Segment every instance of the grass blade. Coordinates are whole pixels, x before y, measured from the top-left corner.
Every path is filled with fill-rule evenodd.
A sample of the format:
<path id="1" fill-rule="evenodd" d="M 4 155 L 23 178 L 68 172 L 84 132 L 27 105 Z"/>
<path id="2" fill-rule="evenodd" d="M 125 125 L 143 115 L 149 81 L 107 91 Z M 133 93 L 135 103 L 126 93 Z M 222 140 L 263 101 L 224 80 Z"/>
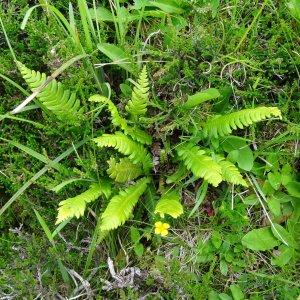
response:
<path id="1" fill-rule="evenodd" d="M 48 165 L 44 167 L 31 178 L 26 182 L 23 185 L 4 205 L 0 210 L 0 217 L 2 216 L 5 211 L 9 208 L 11 204 L 19 198 L 27 189 L 29 187 L 39 178 L 49 170 L 49 166 Z M 85 139 L 76 144 L 69 148 L 56 158 L 52 162 L 57 163 L 69 155 L 76 149 L 80 147 L 88 141 L 90 139 Z"/>

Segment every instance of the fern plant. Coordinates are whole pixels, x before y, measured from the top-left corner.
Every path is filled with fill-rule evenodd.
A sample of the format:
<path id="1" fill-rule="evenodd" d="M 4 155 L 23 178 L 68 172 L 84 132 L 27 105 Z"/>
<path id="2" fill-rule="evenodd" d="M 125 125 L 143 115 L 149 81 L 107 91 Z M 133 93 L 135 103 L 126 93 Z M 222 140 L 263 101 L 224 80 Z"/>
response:
<path id="1" fill-rule="evenodd" d="M 86 205 L 105 194 L 107 205 L 100 217 L 99 227 L 101 231 L 106 232 L 117 228 L 125 223 L 132 215 L 134 209 L 140 199 L 151 192 L 157 183 L 152 155 L 148 146 L 152 146 L 152 137 L 142 128 L 149 104 L 149 82 L 145 66 L 133 88 L 131 98 L 127 103 L 124 111 L 120 111 L 111 99 L 100 95 L 92 95 L 89 100 L 100 105 L 109 111 L 111 118 L 112 132 L 103 134 L 93 139 L 93 143 L 100 149 L 110 148 L 116 154 L 111 156 L 107 162 L 108 166 L 106 170 L 107 176 L 105 180 L 109 182 L 105 191 L 103 184 L 92 184 L 88 190 L 82 194 L 65 200 L 60 203 L 57 223 L 71 217 L 78 217 L 83 215 Z M 156 203 L 149 205 L 146 200 L 145 206 L 149 207 L 153 218 L 176 218 L 182 214 L 184 210 L 181 201 L 181 189 L 187 186 L 184 181 L 187 176 L 187 182 L 193 182 L 197 180 L 203 181 L 203 186 L 210 184 L 214 187 L 219 186 L 222 181 L 246 188 L 248 185 L 242 174 L 240 169 L 219 145 L 223 136 L 230 134 L 235 129 L 242 128 L 271 117 L 281 117 L 280 111 L 275 107 L 258 107 L 260 108 L 247 109 L 225 115 L 211 117 L 203 123 L 197 122 L 198 129 L 196 133 L 192 131 L 190 136 L 186 136 L 181 142 L 172 148 L 176 150 L 170 153 L 175 164 L 179 166 L 176 172 L 172 175 L 167 177 L 162 175 L 160 181 L 160 197 L 155 196 Z M 202 103 L 220 95 L 215 89 L 210 89 L 203 98 L 199 92 L 190 100 L 189 105 L 183 104 L 181 108 L 184 112 L 183 117 L 186 121 L 187 109 L 193 108 Z M 156 230 L 165 234 L 168 226 L 161 222 L 157 222 L 158 226 L 164 227 Z M 181 127 L 179 121 L 179 128 L 183 133 L 186 127 Z M 177 113 L 177 106 L 173 110 Z M 140 116 L 145 116 L 141 120 Z M 192 177 L 188 177 L 191 172 Z"/>
<path id="2" fill-rule="evenodd" d="M 75 124 L 82 115 L 84 110 L 81 106 L 80 101 L 76 98 L 76 94 L 67 89 L 65 89 L 61 83 L 53 79 L 48 85 L 38 93 L 37 98 L 41 104 L 41 107 L 48 111 L 52 113 L 59 119 L 63 121 Z M 21 63 L 19 61 L 17 64 L 22 75 L 24 79 L 32 91 L 33 92 L 40 87 L 46 82 L 47 76 L 45 73 L 41 73 L 38 71 L 31 70 Z"/>

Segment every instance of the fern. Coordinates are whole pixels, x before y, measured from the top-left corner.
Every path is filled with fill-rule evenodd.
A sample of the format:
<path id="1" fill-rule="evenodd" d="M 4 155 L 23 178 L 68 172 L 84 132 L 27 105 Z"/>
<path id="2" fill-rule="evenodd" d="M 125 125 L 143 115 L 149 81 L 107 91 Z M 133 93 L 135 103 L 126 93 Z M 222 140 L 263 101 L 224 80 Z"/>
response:
<path id="1" fill-rule="evenodd" d="M 89 188 L 89 189 L 84 192 L 83 193 L 72 198 L 69 198 L 59 203 L 58 214 L 56 224 L 58 224 L 65 220 L 69 218 L 76 217 L 78 218 L 84 215 L 85 207 L 86 209 L 86 204 L 91 202 L 97 199 L 100 195 L 104 194 L 108 198 L 111 192 L 110 185 L 105 182 L 100 183 L 102 184 L 97 183 L 93 183 Z"/>
<path id="2" fill-rule="evenodd" d="M 61 120 L 72 122 L 76 122 L 83 112 L 83 108 L 80 108 L 80 101 L 76 98 L 76 94 L 65 89 L 62 84 L 53 79 L 36 97 L 41 102 L 43 106 L 57 116 Z M 26 82 L 30 88 L 33 92 L 39 87 L 44 84 L 47 78 L 46 74 L 34 71 L 29 69 L 25 66 L 22 63 L 18 62 L 18 66 L 23 77 Z"/>
<path id="3" fill-rule="evenodd" d="M 109 174 L 110 178 L 114 179 L 117 182 L 126 182 L 130 180 L 133 180 L 142 174 L 142 170 L 140 165 L 136 164 L 134 164 L 127 158 L 121 158 L 119 162 L 118 162 L 113 158 L 112 158 L 108 161 L 109 167 L 107 170 L 108 175 Z"/>
<path id="4" fill-rule="evenodd" d="M 124 223 L 130 216 L 132 212 L 134 207 L 143 193 L 144 193 L 150 180 L 149 178 L 144 177 L 138 181 L 133 185 L 124 190 L 119 192 L 119 194 L 113 197 L 110 201 L 107 207 L 101 217 L 101 221 L 100 228 L 101 230 L 106 231 L 114 229 L 118 227 Z"/>
<path id="5" fill-rule="evenodd" d="M 136 127 L 130 127 L 127 123 L 125 119 L 120 116 L 117 108 L 113 102 L 107 98 L 103 96 L 98 95 L 94 95 L 90 97 L 89 101 L 101 103 L 104 103 L 108 105 L 108 110 L 110 111 L 112 118 L 112 122 L 114 126 L 119 127 L 123 130 L 125 134 L 130 136 L 135 140 L 143 144 L 145 144 L 149 145 L 152 143 L 152 139 L 150 135 L 149 135 L 144 131 Z"/>
<path id="6" fill-rule="evenodd" d="M 204 155 L 205 151 L 200 149 L 199 147 L 192 144 L 184 144 L 177 147 L 177 152 L 179 157 L 184 163 L 189 170 L 191 170 L 194 175 L 199 178 L 200 177 L 206 180 L 214 186 L 218 186 L 218 184 L 222 181 L 221 168 L 218 163 L 213 160 L 210 156 Z"/>
<path id="7" fill-rule="evenodd" d="M 152 161 L 150 156 L 146 149 L 140 144 L 134 141 L 130 138 L 120 132 L 116 132 L 115 134 L 104 134 L 100 137 L 93 139 L 99 147 L 112 147 L 116 149 L 124 155 L 128 156 L 131 161 L 136 164 L 142 163 L 145 171 L 149 171 L 152 167 Z"/>
<path id="8" fill-rule="evenodd" d="M 109 112 L 110 111 L 112 119 L 111 118 L 112 122 L 113 125 L 118 127 L 118 126 L 122 129 L 126 128 L 127 126 L 126 120 L 120 116 L 117 108 L 113 102 L 107 98 L 103 96 L 99 95 L 94 95 L 89 98 L 89 101 L 108 104 L 107 105 L 108 107 Z"/>
<path id="9" fill-rule="evenodd" d="M 223 180 L 224 180 L 230 183 L 241 185 L 245 187 L 249 186 L 248 185 L 246 181 L 243 178 L 237 167 L 232 163 L 224 158 L 220 156 L 217 156 L 217 161 L 218 163 L 221 167 L 222 176 Z"/>
<path id="10" fill-rule="evenodd" d="M 246 109 L 226 115 L 222 116 L 217 116 L 210 119 L 206 122 L 204 126 L 203 131 L 204 136 L 213 136 L 217 138 L 218 136 L 222 136 L 230 134 L 233 130 L 239 128 L 241 129 L 252 124 L 273 116 L 281 118 L 281 114 L 280 110 L 276 107 L 257 107 L 259 108 Z"/>
<path id="11" fill-rule="evenodd" d="M 152 144 L 152 140 L 151 136 L 144 131 L 135 126 L 136 127 L 131 127 L 127 126 L 124 130 L 123 128 L 125 134 L 131 136 L 131 138 L 143 144 L 150 145 Z"/>
<path id="12" fill-rule="evenodd" d="M 183 208 L 180 202 L 179 203 L 180 198 L 179 193 L 176 191 L 172 191 L 166 193 L 161 197 L 156 206 L 154 214 L 155 213 L 159 213 L 163 219 L 165 214 L 168 214 L 174 218 L 176 218 L 182 214 L 183 212 Z"/>
<path id="13" fill-rule="evenodd" d="M 145 65 L 142 70 L 139 78 L 138 81 L 133 89 L 131 100 L 129 100 L 125 108 L 130 114 L 134 117 L 141 115 L 145 115 L 147 111 L 147 107 L 149 103 L 149 83 L 147 75 L 147 70 Z"/>

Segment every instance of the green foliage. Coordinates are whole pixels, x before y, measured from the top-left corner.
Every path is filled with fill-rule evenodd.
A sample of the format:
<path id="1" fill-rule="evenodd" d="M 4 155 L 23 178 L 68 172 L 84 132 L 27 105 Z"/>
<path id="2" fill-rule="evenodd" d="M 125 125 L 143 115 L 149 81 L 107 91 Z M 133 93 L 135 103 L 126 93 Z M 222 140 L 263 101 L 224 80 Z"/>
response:
<path id="1" fill-rule="evenodd" d="M 142 115 L 145 115 L 147 111 L 147 107 L 149 104 L 149 83 L 148 79 L 146 66 L 144 66 L 140 74 L 140 76 L 138 80 L 133 89 L 131 100 L 129 100 L 125 108 L 133 118 L 135 118 Z"/>
<path id="2" fill-rule="evenodd" d="M 242 186 L 247 187 L 248 185 L 246 181 L 243 178 L 241 174 L 235 165 L 229 161 L 224 159 L 223 157 L 218 156 L 217 159 L 218 163 L 221 167 L 222 179 L 230 183 L 242 185 Z"/>
<path id="3" fill-rule="evenodd" d="M 118 227 L 124 223 L 130 216 L 132 212 L 134 207 L 142 195 L 145 191 L 149 182 L 151 181 L 147 177 L 141 179 L 131 186 L 126 189 L 119 192 L 119 194 L 114 196 L 110 201 L 107 207 L 103 213 L 101 217 L 101 221 L 100 228 L 101 230 L 106 231 L 114 229 Z"/>
<path id="4" fill-rule="evenodd" d="M 121 132 L 116 132 L 113 134 L 104 134 L 97 138 L 93 139 L 96 144 L 100 147 L 113 147 L 121 153 L 128 156 L 131 161 L 136 164 L 142 163 L 145 171 L 149 171 L 152 166 L 151 158 L 149 154 L 145 148 L 139 143 L 134 141 Z"/>
<path id="5" fill-rule="evenodd" d="M 180 196 L 178 192 L 179 191 L 172 191 L 164 194 L 162 196 L 158 202 L 157 201 L 156 207 L 154 213 L 161 214 L 159 215 L 163 218 L 166 213 L 174 218 L 176 218 L 182 214 L 183 214 L 183 207 L 180 202 Z"/>
<path id="6" fill-rule="evenodd" d="M 78 218 L 84 215 L 85 208 L 87 203 L 94 201 L 102 195 L 109 197 L 111 192 L 110 187 L 111 186 L 104 182 L 99 184 L 98 183 L 94 183 L 90 186 L 88 190 L 74 197 L 64 200 L 59 203 L 58 213 L 57 217 L 56 224 L 58 224 L 65 220 L 69 218 L 76 217 Z"/>
<path id="7" fill-rule="evenodd" d="M 142 167 L 141 165 L 132 163 L 129 158 L 121 158 L 119 162 L 116 162 L 115 158 L 112 157 L 108 162 L 109 166 L 108 170 L 107 168 L 107 174 L 108 172 L 110 178 L 114 179 L 117 182 L 123 183 L 135 179 L 141 175 L 143 171 L 142 172 Z"/>
<path id="8" fill-rule="evenodd" d="M 232 131 L 238 128 L 242 129 L 247 126 L 273 116 L 281 118 L 281 113 L 279 109 L 275 107 L 259 107 L 252 109 L 246 109 L 226 115 L 222 116 L 216 116 L 211 118 L 207 120 L 203 128 L 203 132 L 204 136 L 216 137 L 230 134 Z"/>
<path id="9" fill-rule="evenodd" d="M 39 100 L 46 109 L 50 111 L 54 114 L 61 120 L 72 123 L 76 122 L 82 116 L 83 110 L 80 106 L 80 101 L 76 98 L 76 94 L 64 88 L 62 84 L 54 79 L 36 96 Z M 26 82 L 30 88 L 33 92 L 40 87 L 46 82 L 47 77 L 45 73 L 42 73 L 31 70 L 24 66 L 22 63 L 18 62 L 18 66 L 23 77 Z"/>
<path id="10" fill-rule="evenodd" d="M 177 146 L 177 152 L 179 157 L 184 163 L 188 169 L 192 171 L 193 175 L 199 178 L 203 178 L 213 185 L 213 186 L 217 186 L 222 181 L 221 166 L 209 156 L 205 155 L 205 151 L 194 145 L 189 143 L 185 144 Z"/>

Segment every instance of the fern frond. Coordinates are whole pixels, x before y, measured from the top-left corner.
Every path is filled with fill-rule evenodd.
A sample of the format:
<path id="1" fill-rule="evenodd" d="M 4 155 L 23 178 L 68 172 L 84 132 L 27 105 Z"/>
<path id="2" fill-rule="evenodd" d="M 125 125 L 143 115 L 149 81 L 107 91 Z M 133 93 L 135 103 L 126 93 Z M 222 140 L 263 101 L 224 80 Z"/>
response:
<path id="1" fill-rule="evenodd" d="M 107 98 L 103 96 L 99 95 L 94 95 L 89 98 L 89 101 L 108 104 L 107 105 L 109 110 L 111 114 L 113 126 L 119 127 L 123 130 L 125 134 L 131 136 L 132 139 L 141 143 L 144 144 L 150 145 L 152 143 L 152 139 L 150 135 L 149 135 L 144 131 L 136 127 L 131 127 L 127 124 L 126 120 L 122 117 L 120 115 L 117 108 L 113 102 Z"/>
<path id="2" fill-rule="evenodd" d="M 127 135 L 131 136 L 132 139 L 139 142 L 143 144 L 150 145 L 152 144 L 152 137 L 147 133 L 143 130 L 140 129 L 135 126 L 136 127 L 131 127 L 127 126 L 124 130 L 123 128 L 124 133 Z"/>
<path id="3" fill-rule="evenodd" d="M 125 108 L 127 112 L 128 112 L 133 116 L 137 116 L 146 114 L 147 110 L 147 107 L 149 103 L 149 83 L 148 79 L 146 66 L 144 66 L 140 74 L 138 81 L 133 89 L 131 100 L 129 100 Z"/>
<path id="4" fill-rule="evenodd" d="M 163 219 L 165 214 L 168 214 L 174 218 L 176 218 L 182 214 L 183 212 L 183 207 L 179 201 L 180 201 L 180 196 L 178 192 L 176 191 L 170 191 L 172 192 L 168 192 L 163 195 L 162 196 L 158 202 L 155 209 L 155 214 L 158 213 Z"/>
<path id="5" fill-rule="evenodd" d="M 90 101 L 94 102 L 107 104 L 109 110 L 111 114 L 111 118 L 113 125 L 121 128 L 122 129 L 126 128 L 127 126 L 126 120 L 120 116 L 118 110 L 116 106 L 112 101 L 105 97 L 97 94 L 90 97 L 89 100 Z"/>
<path id="6" fill-rule="evenodd" d="M 149 178 L 144 177 L 138 181 L 133 185 L 124 190 L 119 192 L 119 194 L 113 197 L 110 201 L 107 207 L 101 217 L 102 221 L 100 225 L 100 230 L 106 231 L 114 229 L 123 224 L 127 220 L 128 220 L 132 212 L 134 207 L 143 193 L 144 193 L 150 180 Z"/>
<path id="7" fill-rule="evenodd" d="M 213 160 L 210 156 L 204 155 L 205 151 L 200 149 L 199 147 L 192 144 L 187 143 L 177 147 L 177 151 L 179 158 L 183 161 L 186 166 L 195 176 L 199 178 L 203 178 L 213 185 L 213 186 L 217 186 L 222 180 L 221 172 L 221 168 L 218 163 Z"/>
<path id="8" fill-rule="evenodd" d="M 76 217 L 78 218 L 84 215 L 85 207 L 86 209 L 86 204 L 91 202 L 97 199 L 100 195 L 104 194 L 108 198 L 111 192 L 111 187 L 107 182 L 100 183 L 94 183 L 89 187 L 90 188 L 83 193 L 71 198 L 69 198 L 59 203 L 58 214 L 56 224 L 58 224 L 65 220 L 69 218 Z"/>
<path id="9" fill-rule="evenodd" d="M 61 120 L 73 122 L 76 122 L 83 113 L 83 108 L 80 108 L 80 101 L 76 98 L 76 94 L 64 88 L 62 84 L 54 79 L 37 95 L 37 99 L 42 103 L 42 105 L 54 114 Z M 46 74 L 34 71 L 29 69 L 25 66 L 22 63 L 18 62 L 18 66 L 21 73 L 24 79 L 30 88 L 33 92 L 45 82 L 47 78 Z"/>
<path id="10" fill-rule="evenodd" d="M 140 164 L 134 164 L 127 158 L 121 158 L 119 162 L 116 162 L 115 158 L 112 158 L 108 161 L 109 167 L 107 170 L 107 174 L 108 173 L 110 178 L 114 179 L 117 182 L 122 182 L 122 183 L 126 182 L 130 180 L 133 180 L 142 174 L 142 169 Z"/>
<path id="11" fill-rule="evenodd" d="M 222 176 L 223 180 L 228 181 L 226 182 L 232 183 L 237 185 L 241 185 L 245 187 L 249 186 L 248 185 L 246 181 L 243 178 L 237 167 L 232 163 L 224 158 L 220 156 L 217 156 L 217 161 L 218 163 L 221 167 Z"/>
<path id="12" fill-rule="evenodd" d="M 204 126 L 203 131 L 204 136 L 212 136 L 216 137 L 230 134 L 233 130 L 238 128 L 242 129 L 247 126 L 273 116 L 273 117 L 277 117 L 281 118 L 281 114 L 280 110 L 276 107 L 257 107 L 259 108 L 246 109 L 226 115 L 213 117 L 207 121 Z"/>
<path id="13" fill-rule="evenodd" d="M 104 134 L 97 138 L 93 139 L 99 147 L 112 147 L 114 148 L 124 155 L 128 156 L 131 161 L 136 164 L 142 163 L 145 171 L 149 171 L 152 167 L 152 161 L 150 155 L 146 149 L 142 145 L 120 132 L 115 132 L 115 134 Z"/>

